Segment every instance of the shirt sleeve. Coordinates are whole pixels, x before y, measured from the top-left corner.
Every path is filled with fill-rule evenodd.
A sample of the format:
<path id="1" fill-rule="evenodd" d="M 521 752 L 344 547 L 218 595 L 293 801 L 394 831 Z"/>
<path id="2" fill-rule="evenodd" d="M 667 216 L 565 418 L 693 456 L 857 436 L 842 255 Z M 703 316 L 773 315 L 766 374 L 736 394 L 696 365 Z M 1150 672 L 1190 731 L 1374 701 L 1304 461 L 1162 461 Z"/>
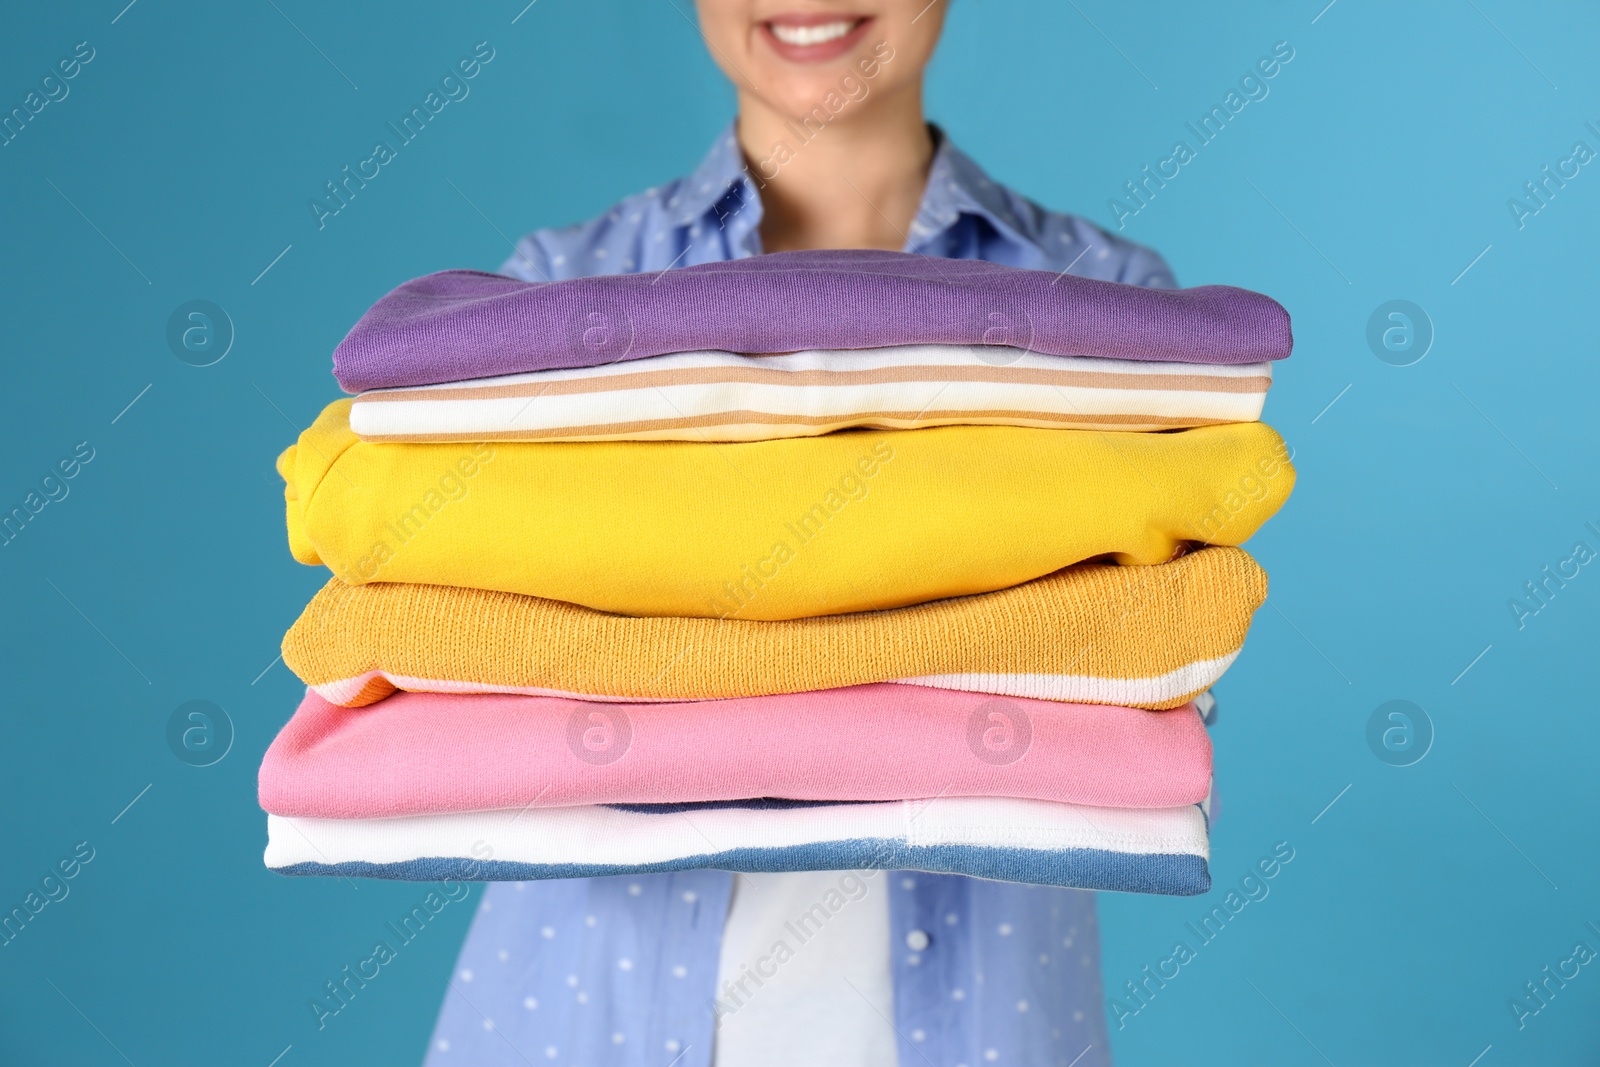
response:
<path id="1" fill-rule="evenodd" d="M 1153 250 L 1109 232 L 1080 216 L 1052 212 L 1019 197 L 1018 202 L 1028 207 L 1025 215 L 1030 223 L 1024 237 L 1032 251 L 1042 257 L 1044 269 L 1067 271 L 1080 276 L 1151 288 L 1178 288 L 1174 275 L 1162 256 Z M 1017 265 L 1038 266 L 1031 256 L 1002 256 L 986 257 Z"/>
<path id="2" fill-rule="evenodd" d="M 1172 271 L 1164 259 L 1152 250 L 1134 244 L 1116 281 L 1144 287 L 1170 289 L 1178 287 Z"/>
<path id="3" fill-rule="evenodd" d="M 539 242 L 539 232 L 525 235 L 517 244 L 513 253 L 500 267 L 500 273 L 525 281 L 546 282 L 554 279 L 549 256 Z"/>

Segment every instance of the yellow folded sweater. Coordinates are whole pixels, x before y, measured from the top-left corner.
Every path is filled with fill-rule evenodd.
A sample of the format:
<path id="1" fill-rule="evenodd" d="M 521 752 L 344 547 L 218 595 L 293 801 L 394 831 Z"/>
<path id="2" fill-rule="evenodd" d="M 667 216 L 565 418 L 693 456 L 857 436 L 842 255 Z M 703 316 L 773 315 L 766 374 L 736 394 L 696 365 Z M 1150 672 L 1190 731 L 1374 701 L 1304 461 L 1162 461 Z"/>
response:
<path id="1" fill-rule="evenodd" d="M 1266 575 L 1243 550 L 1207 547 L 1159 567 L 1085 563 L 1006 590 L 884 611 L 770 622 L 697 618 L 632 618 L 535 597 L 443 586 L 379 583 L 354 588 L 334 578 L 318 592 L 283 640 L 284 662 L 329 702 L 359 707 L 399 690 L 522 693 L 618 700 L 688 700 L 769 695 L 893 681 L 1035 698 L 1153 708 L 1178 706 L 1213 684 L 1240 651 L 1253 613 L 1267 595 Z"/>
<path id="2" fill-rule="evenodd" d="M 1282 438 L 1262 423 L 1243 423 L 1146 434 L 988 426 L 842 432 L 819 437 L 722 445 L 694 442 L 364 444 L 348 428 L 349 399 L 332 403 L 277 461 L 286 486 L 289 541 L 297 560 L 326 564 L 346 583 L 412 582 L 524 593 L 622 614 L 779 620 L 894 607 L 1010 587 L 1084 560 L 1108 555 L 1123 563 L 1159 564 L 1184 541 L 1239 545 L 1282 505 L 1295 481 Z"/>

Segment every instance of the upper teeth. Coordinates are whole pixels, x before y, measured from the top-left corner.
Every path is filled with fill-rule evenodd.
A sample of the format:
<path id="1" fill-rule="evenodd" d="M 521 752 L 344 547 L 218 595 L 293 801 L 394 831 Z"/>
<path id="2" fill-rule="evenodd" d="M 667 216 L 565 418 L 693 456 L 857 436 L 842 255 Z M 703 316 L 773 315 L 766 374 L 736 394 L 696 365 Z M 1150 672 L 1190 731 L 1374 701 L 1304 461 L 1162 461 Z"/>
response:
<path id="1" fill-rule="evenodd" d="M 784 43 L 800 46 L 815 45 L 845 36 L 854 28 L 854 23 L 846 20 L 809 26 L 790 26 L 774 23 L 771 27 L 774 36 Z"/>

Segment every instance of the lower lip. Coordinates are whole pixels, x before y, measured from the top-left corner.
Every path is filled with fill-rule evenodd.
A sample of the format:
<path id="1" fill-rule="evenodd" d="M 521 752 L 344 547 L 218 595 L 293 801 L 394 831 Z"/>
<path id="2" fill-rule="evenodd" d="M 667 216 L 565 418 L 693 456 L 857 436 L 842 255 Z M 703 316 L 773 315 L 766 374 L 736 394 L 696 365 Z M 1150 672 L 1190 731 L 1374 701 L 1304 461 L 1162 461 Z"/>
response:
<path id="1" fill-rule="evenodd" d="M 865 18 L 849 33 L 829 41 L 813 45 L 795 45 L 780 40 L 773 32 L 770 24 L 762 23 L 761 28 L 763 36 L 780 57 L 792 62 L 803 63 L 819 63 L 836 59 L 854 49 L 866 34 L 872 22 L 873 18 Z"/>

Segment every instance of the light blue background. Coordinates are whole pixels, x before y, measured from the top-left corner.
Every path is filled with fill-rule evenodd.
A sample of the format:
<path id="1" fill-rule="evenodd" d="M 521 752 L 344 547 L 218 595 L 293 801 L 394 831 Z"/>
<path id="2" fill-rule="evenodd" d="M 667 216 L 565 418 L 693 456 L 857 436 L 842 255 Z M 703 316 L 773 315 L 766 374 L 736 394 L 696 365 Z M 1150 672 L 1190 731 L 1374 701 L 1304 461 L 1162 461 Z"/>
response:
<path id="1" fill-rule="evenodd" d="M 1274 583 L 1245 654 L 1220 687 L 1215 892 L 1205 899 L 1102 898 L 1108 994 L 1158 960 L 1256 859 L 1288 840 L 1297 858 L 1115 1038 L 1119 1063 L 1581 1064 L 1600 1056 L 1600 966 L 1590 965 L 1519 1032 L 1507 1001 L 1600 923 L 1595 645 L 1600 567 L 1587 567 L 1519 632 L 1506 602 L 1597 524 L 1595 282 L 1600 165 L 1587 167 L 1519 232 L 1505 202 L 1600 123 L 1593 7 L 1486 0 L 1138 5 L 961 0 L 931 74 L 930 113 L 992 174 L 1046 204 L 1111 223 L 1107 202 L 1280 39 L 1295 59 L 1125 230 L 1166 253 L 1183 283 L 1228 282 L 1267 291 L 1291 308 L 1299 347 L 1280 371 L 1266 413 L 1295 448 L 1301 483 L 1290 505 L 1251 545 Z M 0 1063 L 228 1065 L 283 1066 L 418 1061 L 470 909 L 455 904 L 320 1033 L 306 1001 L 419 896 L 405 885 L 281 879 L 263 870 L 254 769 L 300 689 L 275 657 L 280 636 L 324 576 L 287 556 L 274 457 L 335 393 L 328 353 L 369 302 L 406 277 L 451 266 L 495 267 L 519 232 L 578 219 L 692 166 L 731 113 L 731 94 L 702 51 L 687 0 L 538 0 L 474 5 L 140 2 L 19 7 L 0 43 L 0 109 L 9 110 L 79 40 L 97 56 L 0 157 L 1 511 L 17 505 L 56 460 L 87 439 L 96 457 L 0 556 L 6 677 L 0 787 L 0 908 L 10 909 L 74 842 L 90 840 L 97 857 L 0 955 Z M 305 203 L 482 39 L 497 58 L 355 201 L 319 233 Z M 207 369 L 180 363 L 163 340 L 168 313 L 194 297 L 225 306 L 238 330 L 231 354 Z M 1368 314 L 1393 297 L 1422 304 L 1438 332 L 1428 357 L 1404 369 L 1380 363 L 1364 341 Z M 238 732 L 230 754 L 210 768 L 184 766 L 165 744 L 167 716 L 190 698 L 225 706 Z M 1422 763 L 1395 769 L 1367 749 L 1367 716 L 1394 697 L 1425 707 L 1438 735 Z"/>

